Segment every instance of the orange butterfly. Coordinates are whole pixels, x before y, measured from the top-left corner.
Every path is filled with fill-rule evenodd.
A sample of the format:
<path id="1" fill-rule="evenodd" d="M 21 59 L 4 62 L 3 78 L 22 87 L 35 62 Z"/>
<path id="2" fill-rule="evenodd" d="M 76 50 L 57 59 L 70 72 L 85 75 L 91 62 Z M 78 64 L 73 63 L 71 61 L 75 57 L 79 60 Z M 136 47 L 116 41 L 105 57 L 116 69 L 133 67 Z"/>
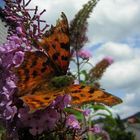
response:
<path id="1" fill-rule="evenodd" d="M 110 106 L 121 103 L 122 102 L 119 98 L 112 95 L 100 89 L 96 89 L 92 87 L 88 86 L 78 85 L 73 85 L 72 82 L 73 81 L 71 77 L 66 75 L 67 73 L 68 68 L 70 60 L 70 44 L 69 31 L 67 19 L 64 13 L 62 13 L 61 17 L 62 19 L 58 21 L 55 27 L 51 27 L 51 29 L 47 32 L 45 37 L 41 40 L 40 45 L 44 50 L 44 52 L 40 51 L 28 52 L 26 52 L 24 61 L 20 67 L 16 69 L 16 73 L 18 77 L 19 78 L 17 83 L 18 89 L 18 94 L 21 98 L 30 108 L 32 110 L 40 109 L 46 107 L 52 103 L 52 102 L 57 96 L 66 94 L 70 94 L 72 98 L 72 100 L 71 104 L 76 105 L 93 102 L 98 102 L 103 103 Z"/>

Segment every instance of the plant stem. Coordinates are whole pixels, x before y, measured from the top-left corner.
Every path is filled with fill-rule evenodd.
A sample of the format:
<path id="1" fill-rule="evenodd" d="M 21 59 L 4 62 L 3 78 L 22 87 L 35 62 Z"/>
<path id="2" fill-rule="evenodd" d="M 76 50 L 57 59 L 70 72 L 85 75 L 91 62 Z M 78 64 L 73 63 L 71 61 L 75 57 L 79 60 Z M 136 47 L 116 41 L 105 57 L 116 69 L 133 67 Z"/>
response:
<path id="1" fill-rule="evenodd" d="M 80 64 L 78 54 L 78 49 L 76 49 L 76 58 L 77 64 L 76 62 L 77 68 L 78 80 L 79 84 L 80 82 Z M 76 46 L 76 48 L 77 48 L 77 47 Z"/>
<path id="2" fill-rule="evenodd" d="M 88 134 L 88 136 L 89 140 L 95 140 L 95 138 L 93 134 L 93 132 L 89 131 Z M 89 117 L 89 129 L 93 126 L 92 125 L 91 117 Z"/>

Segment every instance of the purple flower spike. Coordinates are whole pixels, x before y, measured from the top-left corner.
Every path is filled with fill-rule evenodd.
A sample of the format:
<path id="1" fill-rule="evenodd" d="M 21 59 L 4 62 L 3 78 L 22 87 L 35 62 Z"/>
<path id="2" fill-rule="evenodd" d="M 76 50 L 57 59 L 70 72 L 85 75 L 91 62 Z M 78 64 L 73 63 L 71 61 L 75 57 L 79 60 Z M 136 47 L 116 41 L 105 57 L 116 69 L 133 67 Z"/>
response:
<path id="1" fill-rule="evenodd" d="M 20 50 L 24 50 L 19 48 L 21 41 L 19 38 L 14 35 L 10 37 L 9 36 L 10 40 L 6 41 L 8 42 L 0 46 L 0 82 L 0 103 L 1 109 L 0 107 L 1 116 L 1 120 L 2 118 L 4 122 L 6 122 L 10 120 L 11 122 L 17 112 L 17 110 L 16 106 L 13 101 L 17 97 L 13 96 L 15 92 L 16 86 L 16 81 L 17 79 L 15 75 L 11 70 L 14 66 L 18 66 L 22 63 L 23 59 L 23 55 L 24 53 Z"/>
<path id="2" fill-rule="evenodd" d="M 41 19 L 41 15 L 46 11 L 44 10 L 41 12 L 39 12 L 37 7 L 33 9 L 34 8 L 30 9 L 29 8 L 28 6 L 31 1 L 32 0 L 27 0 L 25 3 L 25 0 L 13 0 L 11 1 L 5 0 L 5 8 L 3 11 L 5 18 L 8 22 L 6 22 L 12 25 L 12 26 L 9 26 L 8 31 L 8 35 L 15 34 L 20 38 L 22 39 L 22 40 L 26 45 L 23 46 L 26 47 L 28 46 L 39 49 L 39 47 L 37 44 L 44 34 L 44 33 L 47 29 L 48 25 L 46 24 L 44 20 Z M 13 27 L 13 24 L 15 28 L 16 26 L 16 31 Z M 43 25 L 44 23 L 44 27 Z"/>

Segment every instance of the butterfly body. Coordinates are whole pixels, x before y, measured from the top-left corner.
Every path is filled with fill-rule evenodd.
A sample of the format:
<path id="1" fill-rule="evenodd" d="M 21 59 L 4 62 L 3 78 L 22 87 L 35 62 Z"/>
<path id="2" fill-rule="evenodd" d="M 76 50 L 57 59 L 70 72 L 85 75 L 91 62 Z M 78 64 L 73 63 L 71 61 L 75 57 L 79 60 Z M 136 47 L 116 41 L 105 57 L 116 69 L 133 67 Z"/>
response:
<path id="1" fill-rule="evenodd" d="M 50 84 L 50 88 L 51 86 L 55 88 L 60 88 L 67 87 L 73 84 L 74 82 L 74 78 L 72 76 L 62 75 L 63 76 L 58 76 L 51 79 Z"/>

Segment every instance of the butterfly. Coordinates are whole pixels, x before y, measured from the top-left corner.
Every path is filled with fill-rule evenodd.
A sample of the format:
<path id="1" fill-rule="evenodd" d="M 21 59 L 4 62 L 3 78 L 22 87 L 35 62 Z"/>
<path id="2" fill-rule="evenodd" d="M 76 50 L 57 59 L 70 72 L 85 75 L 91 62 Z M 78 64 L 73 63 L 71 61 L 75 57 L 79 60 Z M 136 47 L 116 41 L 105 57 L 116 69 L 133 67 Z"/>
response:
<path id="1" fill-rule="evenodd" d="M 20 67 L 16 68 L 16 74 L 18 78 L 17 84 L 18 90 L 17 94 L 23 101 L 23 102 L 29 106 L 30 110 L 35 110 L 44 108 L 50 105 L 56 97 L 61 95 L 70 94 L 72 98 L 71 105 L 80 105 L 85 103 L 96 102 L 103 103 L 110 106 L 118 104 L 122 102 L 121 99 L 102 90 L 101 89 L 97 89 L 93 87 L 76 84 L 78 85 L 73 84 L 73 78 L 67 75 L 69 65 L 71 56 L 70 49 L 70 39 L 68 22 L 66 17 L 64 13 L 61 13 L 61 19 L 57 20 L 56 26 L 52 26 L 39 43 L 43 51 L 37 50 L 30 52 L 26 52 L 24 60 Z"/>

